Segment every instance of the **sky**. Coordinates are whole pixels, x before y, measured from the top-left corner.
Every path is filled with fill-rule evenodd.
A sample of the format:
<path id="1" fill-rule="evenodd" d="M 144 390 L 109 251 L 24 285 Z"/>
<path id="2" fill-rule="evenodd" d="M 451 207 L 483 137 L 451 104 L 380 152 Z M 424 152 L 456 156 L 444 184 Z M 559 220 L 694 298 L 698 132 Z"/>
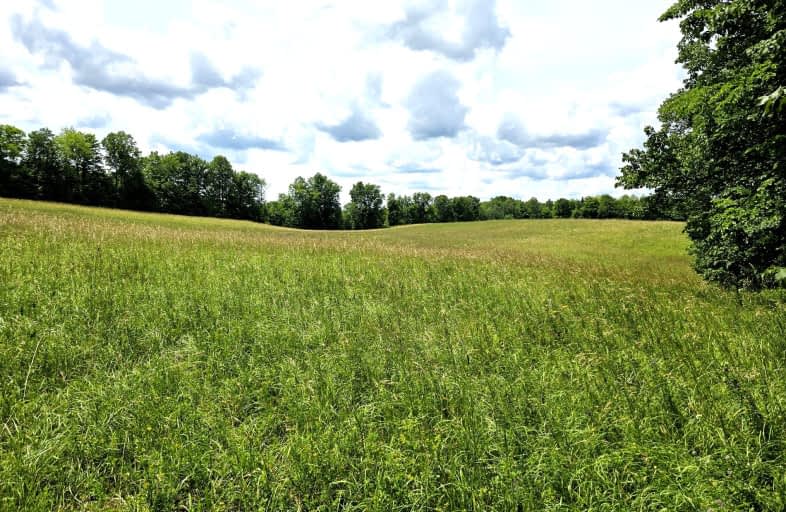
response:
<path id="1" fill-rule="evenodd" d="M 679 27 L 656 21 L 672 0 L 556 0 L 532 2 L 523 0 L 443 0 L 374 2 L 366 0 L 211 1 L 199 0 L 3 0 L 0 4 L 0 122 L 26 129 L 74 127 L 100 136 L 119 129 L 132 134 L 143 151 L 185 151 L 209 158 L 223 153 L 237 169 L 257 173 L 268 182 L 268 199 L 275 199 L 296 177 L 324 173 L 340 184 L 345 201 L 352 184 L 360 180 L 380 185 L 383 193 L 471 195 L 486 199 L 499 195 L 543 200 L 608 193 L 617 196 L 627 192 L 613 187 L 623 153 L 642 144 L 644 126 L 657 124 L 656 107 L 681 85 L 684 73 L 675 62 Z"/>

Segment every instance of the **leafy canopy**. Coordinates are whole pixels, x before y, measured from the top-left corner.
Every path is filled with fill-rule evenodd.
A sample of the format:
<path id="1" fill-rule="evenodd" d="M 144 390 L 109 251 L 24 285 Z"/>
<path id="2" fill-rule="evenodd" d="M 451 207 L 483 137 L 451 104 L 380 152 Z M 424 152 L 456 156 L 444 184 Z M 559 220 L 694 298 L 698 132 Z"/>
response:
<path id="1" fill-rule="evenodd" d="M 350 225 L 354 229 L 368 229 L 379 228 L 384 225 L 383 196 L 379 186 L 369 183 L 364 184 L 361 180 L 352 187 L 350 194 L 351 201 L 347 207 Z"/>
<path id="2" fill-rule="evenodd" d="M 660 129 L 646 127 L 644 149 L 634 149 L 622 156 L 624 164 L 616 185 L 628 188 L 654 188 L 654 199 L 663 203 L 676 205 L 687 214 L 686 230 L 693 242 L 696 270 L 709 280 L 733 287 L 754 288 L 777 286 L 786 266 L 786 75 L 786 3 L 782 0 L 680 0 L 673 5 L 661 16 L 661 21 L 680 20 L 682 38 L 678 46 L 678 62 L 688 71 L 683 87 L 667 99 L 659 109 Z"/>

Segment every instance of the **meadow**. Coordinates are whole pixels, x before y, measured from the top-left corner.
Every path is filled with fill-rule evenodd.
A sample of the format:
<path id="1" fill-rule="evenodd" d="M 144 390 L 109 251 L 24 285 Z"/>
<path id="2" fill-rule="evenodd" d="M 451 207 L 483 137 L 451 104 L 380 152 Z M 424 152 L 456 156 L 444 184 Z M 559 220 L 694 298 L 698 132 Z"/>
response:
<path id="1" fill-rule="evenodd" d="M 703 510 L 783 510 L 786 500 L 786 294 L 727 291 L 705 283 L 693 272 L 683 224 L 670 222 L 567 220 L 527 220 L 422 225 L 361 232 L 308 232 L 237 221 L 183 217 L 0 199 L 0 510 Z"/>

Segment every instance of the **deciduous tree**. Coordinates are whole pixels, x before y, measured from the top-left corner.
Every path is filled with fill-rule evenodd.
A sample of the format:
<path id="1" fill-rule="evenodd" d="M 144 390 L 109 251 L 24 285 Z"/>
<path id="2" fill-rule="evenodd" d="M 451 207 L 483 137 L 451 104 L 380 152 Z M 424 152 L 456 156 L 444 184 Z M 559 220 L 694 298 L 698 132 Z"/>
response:
<path id="1" fill-rule="evenodd" d="M 682 33 L 678 60 L 688 72 L 683 87 L 664 102 L 659 109 L 660 128 L 647 127 L 644 149 L 634 149 L 623 156 L 624 166 L 617 185 L 628 188 L 648 187 L 654 190 L 654 202 L 665 205 L 676 204 L 687 214 L 686 231 L 693 242 L 696 269 L 707 279 L 732 287 L 758 288 L 776 285 L 786 266 L 786 3 L 781 0 L 680 0 L 667 10 L 660 20 L 679 20 Z"/>
<path id="2" fill-rule="evenodd" d="M 353 186 L 350 192 L 351 201 L 348 206 L 349 221 L 351 229 L 369 229 L 378 228 L 383 225 L 383 196 L 379 186 L 368 183 L 367 185 L 360 181 Z"/>

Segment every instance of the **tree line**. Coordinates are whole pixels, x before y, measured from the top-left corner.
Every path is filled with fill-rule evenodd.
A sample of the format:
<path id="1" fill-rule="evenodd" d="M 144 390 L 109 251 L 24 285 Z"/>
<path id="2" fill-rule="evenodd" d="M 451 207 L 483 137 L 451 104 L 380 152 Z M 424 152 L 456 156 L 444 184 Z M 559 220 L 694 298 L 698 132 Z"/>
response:
<path id="1" fill-rule="evenodd" d="M 617 199 L 609 195 L 590 196 L 579 199 L 561 199 L 542 202 L 534 197 L 526 201 L 500 195 L 485 202 L 474 196 L 449 197 L 445 195 L 433 196 L 427 192 L 417 192 L 411 195 L 383 194 L 379 186 L 361 181 L 354 184 L 350 192 L 351 201 L 342 208 L 339 196 L 341 187 L 324 175 L 318 173 L 307 179 L 300 177 L 291 184 L 287 193 L 279 195 L 278 199 L 267 203 L 267 221 L 274 225 L 310 229 L 370 229 L 411 224 L 437 223 L 505 219 L 588 218 L 596 219 L 683 220 L 684 217 L 678 208 L 669 203 L 658 202 L 649 197 L 623 196 Z"/>
<path id="2" fill-rule="evenodd" d="M 199 215 L 264 221 L 264 204 L 265 182 L 255 174 L 236 170 L 224 156 L 217 156 L 208 162 L 197 156 L 182 152 L 161 154 L 155 151 L 144 157 L 132 136 L 122 131 L 110 133 L 100 141 L 95 135 L 67 128 L 56 134 L 46 128 L 27 133 L 11 125 L 0 125 L 0 195 L 4 196 L 190 215 Z"/>
<path id="3" fill-rule="evenodd" d="M 111 133 L 99 141 L 95 135 L 67 128 L 57 134 L 46 128 L 27 133 L 11 125 L 0 125 L 0 195 L 4 196 L 180 214 L 247 219 L 276 225 L 309 229 L 368 229 L 409 224 L 487 220 L 497 219 L 570 218 L 682 219 L 680 212 L 653 197 L 624 196 L 618 199 L 608 195 L 540 202 L 535 198 L 524 201 L 502 195 L 485 202 L 474 196 L 451 197 L 420 192 L 409 195 L 383 194 L 379 185 L 359 181 L 349 190 L 350 202 L 342 206 L 340 200 L 341 186 L 320 172 L 309 178 L 298 177 L 277 200 L 265 202 L 265 181 L 255 174 L 235 170 L 225 156 L 217 156 L 209 161 L 181 151 L 162 154 L 154 151 L 144 157 L 132 136 L 122 131 Z"/>

